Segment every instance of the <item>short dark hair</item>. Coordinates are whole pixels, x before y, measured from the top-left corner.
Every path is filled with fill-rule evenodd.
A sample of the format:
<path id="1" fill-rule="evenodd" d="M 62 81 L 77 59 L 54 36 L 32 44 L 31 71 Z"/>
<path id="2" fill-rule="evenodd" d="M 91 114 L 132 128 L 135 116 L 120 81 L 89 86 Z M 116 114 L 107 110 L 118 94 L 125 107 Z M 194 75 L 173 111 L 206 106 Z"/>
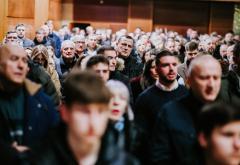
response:
<path id="1" fill-rule="evenodd" d="M 109 65 L 109 62 L 107 58 L 106 58 L 102 55 L 97 55 L 92 57 L 88 60 L 88 61 L 86 65 L 87 70 L 88 69 L 89 69 L 93 68 L 91 67 L 97 64 L 102 63 L 108 65 Z"/>
<path id="2" fill-rule="evenodd" d="M 159 66 L 160 64 L 160 58 L 164 57 L 165 56 L 173 56 L 177 58 L 178 58 L 176 55 L 167 50 L 163 50 L 159 52 L 158 52 L 156 56 L 156 60 L 155 58 L 156 62 L 156 66 Z"/>
<path id="3" fill-rule="evenodd" d="M 101 54 L 104 55 L 104 52 L 107 51 L 115 51 L 115 52 L 117 51 L 113 48 L 115 47 L 109 46 L 101 46 L 101 47 L 97 49 L 97 54 Z"/>
<path id="4" fill-rule="evenodd" d="M 99 103 L 108 104 L 112 95 L 108 88 L 105 86 L 105 82 L 96 74 L 90 71 L 81 71 L 75 70 L 69 73 L 69 74 L 64 81 L 63 86 L 63 94 L 64 98 L 63 99 L 64 103 L 68 106 L 70 106 L 74 103 L 84 104 Z"/>
<path id="5" fill-rule="evenodd" d="M 236 100 L 231 103 L 232 104 L 227 104 L 223 102 L 216 102 L 212 104 L 206 105 L 202 110 L 199 115 L 197 127 L 198 127 L 198 132 L 203 132 L 203 133 L 205 136 L 210 137 L 212 132 L 214 129 L 214 128 L 223 126 L 231 122 L 238 121 L 240 121 L 240 105 Z"/>
<path id="6" fill-rule="evenodd" d="M 186 51 L 193 51 L 198 49 L 198 43 L 194 41 L 189 41 L 191 42 L 186 43 L 185 48 Z"/>

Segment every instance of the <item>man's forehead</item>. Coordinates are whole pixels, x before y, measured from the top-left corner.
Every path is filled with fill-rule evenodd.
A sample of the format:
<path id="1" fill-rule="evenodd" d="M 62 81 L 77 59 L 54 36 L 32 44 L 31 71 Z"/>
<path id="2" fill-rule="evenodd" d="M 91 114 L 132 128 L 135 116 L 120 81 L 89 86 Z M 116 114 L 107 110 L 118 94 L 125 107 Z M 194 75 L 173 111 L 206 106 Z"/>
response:
<path id="1" fill-rule="evenodd" d="M 23 48 L 20 47 L 15 45 L 6 45 L 8 46 L 4 46 L 0 48 L 0 59 L 2 60 L 8 58 L 12 55 L 21 56 L 26 56 L 27 58 L 27 55 Z"/>
<path id="2" fill-rule="evenodd" d="M 217 62 L 213 61 L 205 61 L 205 62 L 194 65 L 196 66 L 192 69 L 194 70 L 196 75 L 205 74 L 203 75 L 214 74 L 221 75 L 221 68 L 219 64 Z"/>
<path id="3" fill-rule="evenodd" d="M 120 43 L 128 43 L 129 45 L 129 43 L 133 44 L 133 43 L 132 39 L 124 38 L 120 40 Z"/>

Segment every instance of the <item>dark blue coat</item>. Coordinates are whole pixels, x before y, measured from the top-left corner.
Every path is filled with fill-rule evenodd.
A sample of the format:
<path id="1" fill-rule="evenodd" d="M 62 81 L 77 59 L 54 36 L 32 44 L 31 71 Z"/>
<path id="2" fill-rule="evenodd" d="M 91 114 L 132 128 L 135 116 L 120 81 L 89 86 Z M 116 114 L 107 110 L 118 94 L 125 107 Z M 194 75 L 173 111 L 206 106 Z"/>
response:
<path id="1" fill-rule="evenodd" d="M 198 101 L 193 95 L 189 94 L 189 95 L 180 99 L 176 101 L 172 101 L 165 105 L 162 109 L 158 116 L 157 122 L 152 135 L 150 154 L 152 164 L 173 165 L 177 164 L 180 165 L 196 165 L 200 164 L 201 158 L 201 153 L 198 144 L 196 130 L 196 122 L 198 114 L 201 109 L 203 104 Z"/>
<path id="2" fill-rule="evenodd" d="M 23 131 L 24 129 L 23 144 L 21 145 L 30 146 L 34 144 L 43 138 L 51 128 L 57 125 L 59 121 L 59 116 L 57 111 L 54 107 L 53 103 L 50 99 L 40 88 L 41 86 L 37 84 L 33 83 L 28 80 L 27 80 L 25 84 L 26 84 L 24 89 L 25 91 L 25 103 L 24 122 L 24 126 Z M 11 144 L 12 142 L 10 134 L 10 128 L 7 119 L 6 120 L 0 110 L 0 138 L 2 138 L 6 143 Z"/>

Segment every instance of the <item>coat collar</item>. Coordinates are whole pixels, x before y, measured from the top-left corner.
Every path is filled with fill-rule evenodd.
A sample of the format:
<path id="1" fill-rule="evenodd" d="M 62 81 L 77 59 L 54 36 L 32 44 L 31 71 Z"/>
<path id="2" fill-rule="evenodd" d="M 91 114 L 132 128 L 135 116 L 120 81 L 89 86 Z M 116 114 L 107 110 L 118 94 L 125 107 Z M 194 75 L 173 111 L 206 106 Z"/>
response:
<path id="1" fill-rule="evenodd" d="M 32 80 L 27 79 L 24 81 L 24 85 L 27 91 L 31 96 L 35 94 L 40 90 L 41 86 L 41 85 L 31 81 Z"/>

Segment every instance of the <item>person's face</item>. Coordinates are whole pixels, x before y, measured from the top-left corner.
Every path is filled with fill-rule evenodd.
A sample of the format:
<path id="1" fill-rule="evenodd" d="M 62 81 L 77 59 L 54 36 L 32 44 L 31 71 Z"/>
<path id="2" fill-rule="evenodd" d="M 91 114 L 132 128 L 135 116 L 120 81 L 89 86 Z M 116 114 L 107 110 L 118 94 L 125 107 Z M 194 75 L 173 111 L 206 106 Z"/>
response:
<path id="1" fill-rule="evenodd" d="M 81 40 L 73 42 L 75 43 L 76 51 L 79 52 L 83 52 L 85 48 L 85 40 Z"/>
<path id="2" fill-rule="evenodd" d="M 39 64 L 44 67 L 47 61 L 46 60 L 44 57 L 44 55 L 40 54 L 36 56 L 33 60 L 34 62 Z"/>
<path id="3" fill-rule="evenodd" d="M 67 59 L 71 59 L 74 58 L 75 54 L 74 55 L 75 49 L 75 48 L 73 44 L 69 43 L 68 43 L 65 45 L 64 46 L 62 49 L 62 54 L 63 58 Z"/>
<path id="4" fill-rule="evenodd" d="M 109 70 L 111 71 L 115 71 L 117 62 L 117 56 L 116 51 L 112 50 L 106 50 L 105 52 L 104 50 L 104 55 L 109 61 Z"/>
<path id="5" fill-rule="evenodd" d="M 190 51 L 186 51 L 187 64 L 189 65 L 192 60 L 197 56 L 198 52 L 197 48 L 196 50 Z"/>
<path id="6" fill-rule="evenodd" d="M 91 35 L 90 37 L 89 35 L 87 46 L 92 49 L 95 49 L 97 45 L 97 36 L 95 35 Z"/>
<path id="7" fill-rule="evenodd" d="M 49 34 L 50 30 L 48 26 L 47 25 L 43 25 L 41 28 L 43 31 L 44 36 L 46 36 L 46 38 Z"/>
<path id="8" fill-rule="evenodd" d="M 232 59 L 233 55 L 234 45 L 230 46 L 227 48 L 227 57 L 230 63 L 232 63 Z"/>
<path id="9" fill-rule="evenodd" d="M 101 63 L 99 63 L 93 66 L 92 67 L 92 68 L 106 83 L 108 81 L 110 72 L 109 71 L 109 66 L 107 64 Z"/>
<path id="10" fill-rule="evenodd" d="M 228 57 L 227 56 L 227 50 L 228 46 L 226 45 L 221 45 L 220 48 L 220 54 L 222 58 Z"/>
<path id="11" fill-rule="evenodd" d="M 19 26 L 16 30 L 17 34 L 19 38 L 24 38 L 25 36 L 25 31 L 26 33 L 25 28 L 24 26 Z"/>
<path id="12" fill-rule="evenodd" d="M 151 58 L 151 56 L 150 52 L 146 52 L 144 56 L 145 62 L 149 61 Z"/>
<path id="13" fill-rule="evenodd" d="M 175 42 L 175 51 L 178 52 L 180 51 L 181 47 L 181 43 L 179 42 Z"/>
<path id="14" fill-rule="evenodd" d="M 122 117 L 126 110 L 128 102 L 127 98 L 120 89 L 115 89 L 117 88 L 111 90 L 111 91 L 113 94 L 113 96 L 111 100 L 110 107 L 110 119 L 116 121 L 120 120 L 121 116 Z"/>
<path id="15" fill-rule="evenodd" d="M 240 121 L 234 121 L 236 122 L 231 122 L 221 127 L 216 127 L 213 131 L 210 137 L 205 140 L 206 141 L 204 146 L 202 145 L 207 151 L 212 160 L 217 164 L 226 165 L 239 165 L 240 163 Z"/>
<path id="16" fill-rule="evenodd" d="M 211 41 L 213 40 L 207 40 L 205 43 L 205 50 L 210 53 L 214 53 L 213 52 L 215 48 L 215 44 Z"/>
<path id="17" fill-rule="evenodd" d="M 137 48 L 138 52 L 143 53 L 145 51 L 146 45 L 147 44 L 142 43 L 140 44 L 139 44 Z"/>
<path id="18" fill-rule="evenodd" d="M 221 83 L 221 68 L 219 64 L 215 61 L 210 60 L 203 63 L 196 65 L 194 69 L 193 67 L 192 73 L 189 77 L 189 81 L 188 82 L 190 87 L 194 94 L 198 99 L 204 103 L 211 102 L 215 100 L 219 92 Z"/>
<path id="19" fill-rule="evenodd" d="M 24 49 L 13 47 L 12 48 L 5 52 L 0 62 L 0 70 L 1 74 L 5 76 L 8 80 L 16 84 L 22 84 L 24 81 L 26 77 L 28 70 L 28 60 L 26 52 L 25 53 Z"/>
<path id="20" fill-rule="evenodd" d="M 151 66 L 150 71 L 151 77 L 153 77 L 156 81 L 158 78 L 158 73 L 156 71 L 156 66 L 155 61 L 153 61 Z"/>
<path id="21" fill-rule="evenodd" d="M 175 81 L 177 76 L 177 71 L 178 59 L 176 57 L 172 56 L 164 56 L 159 59 L 159 66 L 156 66 L 156 70 L 158 74 L 159 78 L 160 81 L 164 83 L 171 83 Z"/>
<path id="22" fill-rule="evenodd" d="M 68 131 L 68 135 L 75 138 L 75 140 L 76 140 L 90 147 L 100 141 L 106 129 L 108 118 L 109 107 L 108 104 L 93 103 L 85 105 L 76 103 L 75 103 L 69 107 L 67 107 L 63 105 L 61 111 L 62 116 L 63 120 L 67 125 Z"/>
<path id="23" fill-rule="evenodd" d="M 229 33 L 228 32 L 225 36 L 225 41 L 228 42 L 232 41 L 233 37 L 233 34 Z"/>
<path id="24" fill-rule="evenodd" d="M 117 45 L 119 54 L 125 57 L 128 57 L 130 54 L 133 48 L 133 41 L 132 39 L 124 38 L 120 40 Z"/>
<path id="25" fill-rule="evenodd" d="M 175 45 L 174 42 L 167 42 L 165 48 L 171 52 L 172 53 L 173 53 L 175 49 Z"/>
<path id="26" fill-rule="evenodd" d="M 42 33 L 37 33 L 36 35 L 36 39 L 38 42 L 42 42 L 44 37 L 44 34 Z"/>
<path id="27" fill-rule="evenodd" d="M 7 43 L 17 43 L 18 38 L 17 33 L 9 33 L 8 35 L 7 33 L 6 39 Z"/>

